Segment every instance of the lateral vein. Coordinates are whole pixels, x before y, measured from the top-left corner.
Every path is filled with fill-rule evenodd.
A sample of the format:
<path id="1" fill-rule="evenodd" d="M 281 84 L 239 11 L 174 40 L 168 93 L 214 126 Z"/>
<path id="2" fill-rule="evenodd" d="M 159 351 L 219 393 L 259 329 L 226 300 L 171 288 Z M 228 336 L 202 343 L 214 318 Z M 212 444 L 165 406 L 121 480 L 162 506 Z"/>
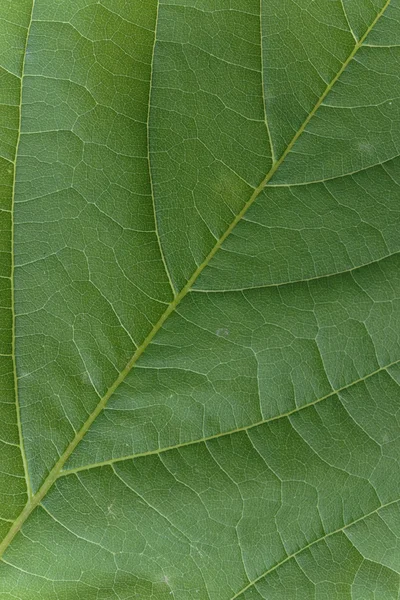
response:
<path id="1" fill-rule="evenodd" d="M 400 359 L 379 368 L 372 372 L 342 387 L 332 391 L 324 396 L 288 411 L 247 425 L 201 438 L 166 447 L 116 458 L 94 463 L 84 465 L 74 468 L 60 471 L 59 477 L 67 476 L 79 472 L 114 464 L 118 462 L 122 462 L 151 455 L 158 455 L 170 451 L 202 443 L 206 443 L 212 440 L 232 435 L 241 432 L 245 432 L 265 424 L 285 418 L 291 417 L 297 413 L 316 405 L 335 396 L 356 385 L 361 383 L 382 372 L 387 370 L 400 363 Z"/>
<path id="2" fill-rule="evenodd" d="M 18 116 L 18 130 L 15 153 L 13 163 L 13 177 L 11 207 L 11 302 L 12 324 L 12 357 L 13 369 L 14 389 L 16 412 L 19 441 L 27 489 L 28 501 L 32 496 L 32 489 L 29 475 L 28 464 L 24 444 L 21 419 L 21 413 L 19 400 L 18 381 L 16 358 L 16 323 L 15 300 L 15 261 L 14 257 L 15 235 L 15 222 L 14 218 L 17 163 L 18 156 L 21 137 L 22 111 L 22 101 L 25 66 L 27 49 L 33 17 L 33 13 L 36 0 L 32 0 L 32 4 L 26 36 L 23 57 L 21 72 L 20 97 Z"/>
<path id="3" fill-rule="evenodd" d="M 168 267 L 160 237 L 159 232 L 156 209 L 151 165 L 150 146 L 150 119 L 151 103 L 153 83 L 154 60 L 155 54 L 155 50 L 157 38 L 159 11 L 159 2 L 157 2 L 155 26 L 153 47 L 152 52 L 150 78 L 148 104 L 147 123 L 146 127 L 147 143 L 147 156 L 149 176 L 150 188 L 152 201 L 153 213 L 155 232 L 160 253 L 165 272 L 174 297 L 175 297 L 177 292 L 173 283 L 171 275 Z"/>
<path id="4" fill-rule="evenodd" d="M 263 106 L 264 119 L 271 152 L 271 158 L 273 163 L 277 162 L 276 161 L 274 146 L 268 118 L 264 85 L 264 71 L 263 48 L 263 21 L 262 17 L 263 13 L 262 8 L 262 0 L 260 0 L 260 43 L 261 65 L 261 90 Z"/>

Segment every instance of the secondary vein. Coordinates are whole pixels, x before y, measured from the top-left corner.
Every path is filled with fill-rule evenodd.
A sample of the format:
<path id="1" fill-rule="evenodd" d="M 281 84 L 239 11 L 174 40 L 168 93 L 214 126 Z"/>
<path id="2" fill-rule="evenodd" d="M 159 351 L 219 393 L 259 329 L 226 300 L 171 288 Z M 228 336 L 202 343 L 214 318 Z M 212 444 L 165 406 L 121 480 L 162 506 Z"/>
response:
<path id="1" fill-rule="evenodd" d="M 150 188 L 152 201 L 153 213 L 155 232 L 162 262 L 172 291 L 173 296 L 175 296 L 177 292 L 175 288 L 168 268 L 163 249 L 159 233 L 155 202 L 154 189 L 151 165 L 150 144 L 150 130 L 149 132 L 150 122 L 151 100 L 152 94 L 153 80 L 154 64 L 155 50 L 157 38 L 158 23 L 159 15 L 159 3 L 157 2 L 155 26 L 153 47 L 152 50 L 151 65 L 149 91 L 146 133 L 147 137 L 147 156 Z"/>
<path id="2" fill-rule="evenodd" d="M 11 300 L 12 322 L 12 357 L 13 369 L 14 389 L 16 413 L 19 442 L 25 478 L 26 482 L 28 499 L 32 498 L 32 491 L 26 454 L 24 444 L 21 419 L 21 413 L 19 399 L 18 382 L 16 358 L 16 325 L 15 302 L 15 261 L 14 257 L 15 235 L 15 220 L 14 222 L 17 162 L 21 137 L 22 111 L 22 102 L 24 75 L 25 71 L 26 53 L 33 19 L 33 15 L 35 0 L 32 0 L 32 4 L 26 36 L 21 71 L 20 94 L 20 100 L 18 110 L 18 129 L 15 153 L 13 163 L 13 177 L 11 207 Z"/>
<path id="3" fill-rule="evenodd" d="M 387 370 L 400 363 L 400 359 L 379 368 L 372 372 L 342 387 L 332 391 L 324 396 L 288 411 L 241 427 L 181 443 L 140 453 L 118 457 L 96 463 L 83 465 L 75 468 L 60 471 L 59 477 L 66 476 L 79 472 L 114 464 L 115 463 L 151 455 L 156 455 L 189 446 L 201 443 L 206 443 L 213 440 L 249 430 L 271 422 L 290 417 L 306 409 L 316 405 L 337 395 L 356 385 L 361 383 L 382 372 Z"/>
<path id="4" fill-rule="evenodd" d="M 266 129 L 270 147 L 271 155 L 272 162 L 275 163 L 276 161 L 274 146 L 267 113 L 267 108 L 266 103 L 264 83 L 264 72 L 263 49 L 263 21 L 262 17 L 263 13 L 262 8 L 262 0 L 260 0 L 260 42 L 261 64 L 261 90 L 263 106 L 264 118 Z"/>

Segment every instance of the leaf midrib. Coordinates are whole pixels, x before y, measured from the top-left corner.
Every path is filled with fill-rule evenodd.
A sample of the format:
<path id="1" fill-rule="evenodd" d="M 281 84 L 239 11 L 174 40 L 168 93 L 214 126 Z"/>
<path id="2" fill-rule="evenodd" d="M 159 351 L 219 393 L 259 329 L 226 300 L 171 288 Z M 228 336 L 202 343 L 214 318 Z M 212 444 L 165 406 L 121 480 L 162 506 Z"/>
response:
<path id="1" fill-rule="evenodd" d="M 122 383 L 165 322 L 174 311 L 190 290 L 195 282 L 228 237 L 247 212 L 284 161 L 320 106 L 362 45 L 366 38 L 389 6 L 391 0 L 386 0 L 384 5 L 353 49 L 335 76 L 327 86 L 315 105 L 296 133 L 279 159 L 274 162 L 262 181 L 254 190 L 249 199 L 204 260 L 198 267 L 182 289 L 175 297 L 143 342 L 137 349 L 125 367 L 108 390 L 54 466 L 48 475 L 36 494 L 29 499 L 26 505 L 0 544 L 0 559 L 33 510 L 39 505 L 61 473 L 62 468 L 66 462 L 104 408 L 118 387 Z M 32 23 L 35 0 L 32 0 L 32 11 L 26 41 L 26 48 L 28 44 L 30 28 Z M 21 86 L 21 104 L 22 106 L 23 75 L 22 71 Z M 20 414 L 18 401 L 16 401 L 18 412 L 18 420 L 20 423 Z M 17 162 L 18 149 L 17 145 L 15 160 Z M 19 140 L 21 127 L 19 127 L 18 142 Z M 25 66 L 25 51 L 23 67 Z M 14 287 L 14 282 L 12 282 L 12 290 Z M 15 191 L 14 184 L 13 195 Z"/>

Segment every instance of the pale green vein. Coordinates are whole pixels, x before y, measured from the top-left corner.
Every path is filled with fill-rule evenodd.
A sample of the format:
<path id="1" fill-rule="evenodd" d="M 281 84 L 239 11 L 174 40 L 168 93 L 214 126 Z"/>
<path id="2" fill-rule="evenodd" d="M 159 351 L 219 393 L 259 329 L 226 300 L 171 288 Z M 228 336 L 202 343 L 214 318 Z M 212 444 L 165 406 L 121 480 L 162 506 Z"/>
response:
<path id="1" fill-rule="evenodd" d="M 11 208 L 11 300 L 12 322 L 12 353 L 13 371 L 15 400 L 19 441 L 27 489 L 28 498 L 32 498 L 32 490 L 29 475 L 27 459 L 24 444 L 21 419 L 21 413 L 19 400 L 18 381 L 16 358 L 16 325 L 15 302 L 15 271 L 14 248 L 15 227 L 14 218 L 15 199 L 17 164 L 21 134 L 22 110 L 22 101 L 26 54 L 30 33 L 32 23 L 35 0 L 32 0 L 32 4 L 26 36 L 23 57 L 21 73 L 20 98 L 18 117 L 18 131 L 15 154 L 13 164 L 13 178 Z"/>
<path id="2" fill-rule="evenodd" d="M 344 3 L 344 0 L 340 0 L 341 5 L 345 19 L 347 23 L 349 30 L 351 33 L 356 43 L 358 41 L 354 31 L 351 26 L 347 13 Z"/>
<path id="3" fill-rule="evenodd" d="M 167 320 L 190 290 L 195 282 L 228 237 L 258 197 L 292 149 L 296 142 L 302 134 L 322 103 L 355 55 L 372 29 L 388 7 L 391 0 L 387 0 L 384 6 L 375 18 L 363 36 L 356 45 L 336 75 L 328 85 L 310 113 L 294 136 L 279 160 L 275 162 L 260 184 L 254 190 L 252 195 L 212 249 L 168 307 L 143 342 L 137 349 L 125 367 L 110 387 L 69 445 L 51 470 L 38 492 L 30 499 L 25 507 L 10 529 L 0 545 L 0 557 L 1 557 L 28 517 L 46 495 L 49 490 L 60 475 L 62 469 L 66 462 L 92 425 L 118 387 L 123 382 L 138 360 Z"/>
<path id="4" fill-rule="evenodd" d="M 282 287 L 332 278 L 338 276 L 349 274 L 354 272 L 382 262 L 400 254 L 400 250 L 396 251 L 366 263 L 354 266 L 344 270 L 331 273 L 323 274 L 301 279 L 292 280 L 273 283 L 269 283 L 239 288 L 215 289 L 207 289 L 197 288 L 190 290 L 190 293 L 195 293 L 210 294 L 242 292 L 259 289 L 276 288 L 280 288 Z M 248 221 L 257 224 L 259 224 L 253 221 Z"/>
<path id="5" fill-rule="evenodd" d="M 227 431 L 215 434 L 194 440 L 189 441 L 162 448 L 155 449 L 150 451 L 113 458 L 105 461 L 84 465 L 71 469 L 62 470 L 58 476 L 65 476 L 79 472 L 138 458 L 151 455 L 155 455 L 174 450 L 206 442 L 223 437 L 246 431 L 268 423 L 289 417 L 299 412 L 316 405 L 354 386 L 363 382 L 384 371 L 400 363 L 399 359 L 372 372 L 342 387 L 337 389 L 322 397 L 303 405 L 281 414 L 261 420 L 257 422 Z"/>
<path id="6" fill-rule="evenodd" d="M 273 142 L 268 120 L 266 104 L 264 84 L 264 80 L 263 41 L 263 22 L 262 17 L 263 13 L 262 6 L 262 0 L 260 0 L 260 43 L 261 65 L 261 91 L 263 106 L 264 116 L 264 120 L 268 136 L 271 153 L 271 158 L 273 163 L 277 162 L 276 161 L 274 149 Z"/>
<path id="7" fill-rule="evenodd" d="M 340 175 L 336 175 L 322 179 L 309 180 L 304 182 L 282 183 L 269 183 L 266 188 L 280 188 L 284 187 L 291 188 L 305 186 L 310 186 L 315 184 L 324 183 L 353 176 L 366 171 L 371 170 L 375 168 L 380 167 L 384 168 L 385 164 L 395 160 L 400 156 L 399 154 L 395 154 L 384 160 L 353 171 L 349 171 Z"/>
<path id="8" fill-rule="evenodd" d="M 375 168 L 380 167 L 384 168 L 385 164 L 395 160 L 400 156 L 399 154 L 396 154 L 380 162 L 378 162 L 354 171 L 350 171 L 342 174 L 329 177 L 323 179 L 319 179 L 311 180 L 303 182 L 285 183 L 279 183 L 275 184 L 271 183 L 268 184 L 267 188 L 275 188 L 288 187 L 288 188 L 304 186 L 310 186 L 315 184 L 324 183 L 357 175 L 358 173 L 362 173 Z"/>
<path id="9" fill-rule="evenodd" d="M 251 581 L 243 588 L 233 596 L 232 596 L 230 600 L 234 600 L 240 597 L 244 593 L 258 583 L 268 575 L 289 561 L 295 558 L 308 549 L 332 536 L 336 535 L 349 529 L 358 523 L 376 514 L 381 510 L 398 503 L 400 499 L 396 499 L 378 507 L 369 513 L 358 518 L 342 527 L 330 532 L 324 536 L 317 539 L 310 543 L 306 546 L 291 554 L 255 579 Z"/>
<path id="10" fill-rule="evenodd" d="M 166 274 L 174 297 L 175 297 L 177 292 L 174 286 L 167 264 L 164 253 L 158 228 L 158 223 L 155 202 L 150 152 L 150 129 L 149 131 L 150 123 L 151 102 L 152 94 L 155 50 L 157 39 L 157 35 L 159 15 L 159 2 L 157 2 L 154 38 L 151 62 L 150 81 L 148 102 L 147 125 L 147 156 L 149 176 L 151 194 L 152 202 L 155 231 L 160 253 L 164 268 Z"/>

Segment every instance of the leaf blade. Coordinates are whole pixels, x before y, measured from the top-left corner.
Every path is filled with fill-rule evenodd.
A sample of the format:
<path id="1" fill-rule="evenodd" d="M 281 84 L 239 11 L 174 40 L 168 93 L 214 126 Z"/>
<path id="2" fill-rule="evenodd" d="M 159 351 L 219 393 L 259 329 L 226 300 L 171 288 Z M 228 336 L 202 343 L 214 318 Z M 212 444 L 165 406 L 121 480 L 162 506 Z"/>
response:
<path id="1" fill-rule="evenodd" d="M 85 365 L 99 402 L 63 452 L 53 468 L 0 547 L 4 550 L 24 523 L 23 531 L 8 548 L 2 568 L 2 594 L 17 593 L 26 600 L 39 590 L 44 598 L 50 597 L 56 587 L 69 598 L 96 597 L 100 590 L 108 598 L 130 597 L 131 591 L 150 597 L 219 597 L 222 588 L 224 597 L 264 593 L 257 584 L 278 564 L 325 541 L 316 561 L 310 552 L 298 563 L 319 594 L 336 594 L 336 585 L 342 585 L 340 598 L 348 597 L 352 577 L 362 572 L 361 587 L 373 571 L 361 570 L 361 553 L 336 534 L 398 501 L 396 479 L 386 481 L 384 475 L 396 459 L 396 445 L 380 422 L 360 422 L 361 411 L 354 408 L 368 398 L 371 414 L 384 392 L 388 415 L 395 410 L 397 350 L 395 319 L 397 282 L 392 269 L 397 254 L 383 260 L 382 252 L 368 267 L 348 269 L 345 275 L 292 286 L 277 286 L 273 291 L 249 290 L 237 299 L 236 294 L 188 294 L 196 280 L 220 252 L 224 244 L 293 148 L 337 80 L 346 69 L 347 63 L 304 123 L 285 154 L 274 165 L 246 203 L 238 204 L 237 213 L 211 250 L 204 244 L 202 261 L 176 296 L 138 345 L 120 319 L 118 325 L 137 349 L 110 386 L 93 363 Z M 182 373 L 205 377 L 212 387 L 206 390 L 209 399 L 222 398 L 224 421 L 249 419 L 251 425 L 224 431 L 221 417 L 209 401 L 203 412 L 203 425 L 220 433 L 153 450 L 133 461 L 118 461 L 109 466 L 84 472 L 87 447 L 98 445 L 97 418 L 111 399 L 115 399 L 114 411 L 122 401 L 119 393 L 130 379 L 131 369 L 140 358 L 133 385 L 137 393 L 138 373 L 143 370 L 153 396 L 162 379 L 164 370 L 180 371 L 181 385 L 191 386 Z M 139 540 L 151 542 L 150 550 L 133 540 L 121 548 L 122 537 L 113 535 L 116 512 L 129 532 L 141 530 Z M 99 30 L 86 18 L 93 10 L 79 1 L 79 17 L 91 36 L 113 28 L 102 16 Z M 342 554 L 347 556 L 350 567 L 341 563 L 327 583 L 323 578 L 324 562 L 332 568 L 330 553 L 339 565 Z M 254 464 L 264 505 L 245 474 L 248 464 Z M 283 327 L 270 321 L 274 297 L 281 299 Z M 158 249 L 158 265 L 166 290 L 171 288 L 162 254 L 168 244 Z M 296 408 L 283 414 L 269 387 L 272 383 L 284 404 L 289 398 Z M 171 561 L 167 545 L 172 545 L 183 562 L 183 577 Z M 231 36 L 231 11 L 214 19 Z M 362 533 L 363 554 L 383 566 L 384 556 L 371 554 Z M 79 456 L 74 450 L 89 431 L 95 436 Z M 299 495 L 312 500 L 310 513 L 292 501 Z M 59 477 L 69 456 L 78 457 L 77 467 Z M 69 563 L 55 565 L 53 557 L 68 548 Z M 93 129 L 91 118 L 80 124 L 82 136 L 90 127 L 94 138 L 102 133 Z M 70 9 L 42 4 L 40 9 L 61 15 Z M 266 515 L 259 532 L 253 520 L 261 506 Z M 189 512 L 166 500 L 172 489 Z M 204 22 L 183 11 L 186 19 L 201 30 Z M 59 145 L 64 152 L 72 139 L 60 132 Z M 166 539 L 161 541 L 151 528 L 155 518 Z M 193 411 L 185 417 L 183 430 L 190 431 L 190 419 L 199 419 Z M 112 0 L 113 13 L 121 17 L 122 2 Z M 333 460 L 326 453 L 326 439 L 336 448 Z M 281 593 L 269 579 L 265 594 Z M 274 366 L 274 354 L 283 349 L 284 361 Z M 379 445 L 388 448 L 380 464 L 376 450 Z M 185 3 L 178 1 L 171 7 L 165 4 L 166 11 L 183 9 Z M 326 536 L 316 535 L 321 528 L 335 539 L 325 543 Z M 158 228 L 156 203 L 152 208 L 154 229 Z M 186 266 L 170 278 L 175 282 L 184 275 Z M 113 339 L 119 349 L 127 343 L 117 335 Z M 107 522 L 105 537 L 98 531 L 101 521 Z M 34 151 L 50 161 L 43 146 Z M 79 306 L 76 297 L 67 297 L 67 304 Z M 54 546 L 54 530 L 62 541 L 61 546 Z M 130 556 L 141 557 L 132 571 Z M 113 422 L 108 434 L 115 437 L 118 430 Z M 157 434 L 163 436 L 164 423 L 157 423 Z M 98 330 L 91 330 L 97 343 L 102 342 Z M 82 558 L 91 555 L 97 559 L 89 565 Z M 240 313 L 242 330 L 237 329 L 235 318 Z M 306 586 L 296 575 L 301 589 L 314 591 Z M 200 515 L 198 522 L 190 518 L 190 513 Z M 353 440 L 350 456 L 346 440 Z M 190 393 L 196 402 L 199 388 Z M 61 57 L 66 49 L 61 35 Z M 226 545 L 231 549 L 225 556 L 221 549 Z M 291 369 L 302 352 L 298 368 Z M 167 435 L 179 435 L 178 426 Z M 105 314 L 99 305 L 93 305 L 101 315 Z M 317 400 L 303 404 L 316 394 Z M 162 393 L 171 386 L 162 384 Z"/>

